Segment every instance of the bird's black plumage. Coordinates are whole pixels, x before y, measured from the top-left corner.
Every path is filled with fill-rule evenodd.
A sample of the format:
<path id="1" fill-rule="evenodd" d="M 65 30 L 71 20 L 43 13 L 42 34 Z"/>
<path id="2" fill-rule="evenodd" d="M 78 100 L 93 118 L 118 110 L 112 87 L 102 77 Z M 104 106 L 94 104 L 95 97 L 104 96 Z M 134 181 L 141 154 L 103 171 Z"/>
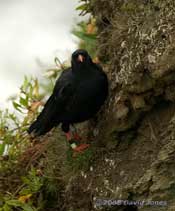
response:
<path id="1" fill-rule="evenodd" d="M 91 58 L 85 50 L 77 50 L 72 54 L 71 67 L 63 71 L 61 75 L 56 82 L 54 89 L 52 94 L 46 103 L 42 111 L 34 123 L 33 122 L 28 131 L 30 133 L 32 133 L 36 136 L 42 135 L 46 133 L 54 127 L 62 123 L 62 128 L 64 132 L 69 132 L 69 125 L 71 124 L 85 121 L 93 117 L 99 110 L 101 106 L 104 102 L 108 94 L 108 82 L 107 77 L 100 66 L 92 62 Z"/>

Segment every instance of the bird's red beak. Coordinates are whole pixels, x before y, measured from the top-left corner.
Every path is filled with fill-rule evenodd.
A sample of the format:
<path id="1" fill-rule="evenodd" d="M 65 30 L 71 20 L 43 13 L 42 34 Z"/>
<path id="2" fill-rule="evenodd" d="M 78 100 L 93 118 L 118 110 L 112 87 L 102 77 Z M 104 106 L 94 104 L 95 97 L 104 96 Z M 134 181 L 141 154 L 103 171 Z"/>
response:
<path id="1" fill-rule="evenodd" d="M 83 62 L 84 60 L 84 55 L 83 57 L 80 53 L 78 56 L 78 60 L 79 62 Z"/>

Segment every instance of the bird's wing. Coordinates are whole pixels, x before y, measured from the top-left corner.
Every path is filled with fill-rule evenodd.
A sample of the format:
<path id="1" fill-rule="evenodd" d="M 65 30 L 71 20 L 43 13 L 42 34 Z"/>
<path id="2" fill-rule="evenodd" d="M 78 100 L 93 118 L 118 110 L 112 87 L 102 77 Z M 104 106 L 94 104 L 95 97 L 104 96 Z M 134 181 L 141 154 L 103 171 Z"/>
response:
<path id="1" fill-rule="evenodd" d="M 72 99 L 74 94 L 75 89 L 75 85 L 73 80 L 71 72 L 65 72 L 57 81 L 52 94 L 54 97 L 55 102 L 58 107 L 57 107 L 60 112 L 62 112 L 66 107 Z"/>
<path id="2" fill-rule="evenodd" d="M 72 80 L 72 77 L 69 70 L 62 73 L 62 74 L 59 78 L 56 83 L 52 94 L 47 101 L 43 109 L 37 119 L 30 127 L 28 131 L 30 133 L 32 133 L 37 136 L 45 134 L 47 132 L 56 125 L 59 124 L 59 115 L 61 115 L 61 113 L 65 112 L 72 97 L 73 97 L 74 87 Z"/>

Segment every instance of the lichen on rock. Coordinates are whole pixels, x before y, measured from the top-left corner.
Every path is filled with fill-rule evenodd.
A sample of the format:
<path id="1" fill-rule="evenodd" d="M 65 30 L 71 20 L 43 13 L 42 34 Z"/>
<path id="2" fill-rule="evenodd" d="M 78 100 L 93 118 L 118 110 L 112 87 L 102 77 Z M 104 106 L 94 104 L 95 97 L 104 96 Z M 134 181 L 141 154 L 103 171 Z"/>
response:
<path id="1" fill-rule="evenodd" d="M 94 199 L 102 198 L 130 200 L 166 201 L 166 206 L 136 206 L 131 209 L 134 210 L 145 211 L 149 210 L 156 211 L 171 211 L 175 209 L 174 191 L 175 171 L 175 165 L 173 156 L 175 152 L 174 144 L 175 140 L 174 134 L 175 128 L 174 120 L 175 112 L 175 48 L 174 44 L 175 24 L 175 2 L 172 0 L 163 1 L 155 0 L 130 0 L 126 1 L 120 0 L 89 0 L 91 10 L 97 21 L 98 33 L 98 51 L 99 57 L 104 63 L 104 67 L 108 75 L 110 83 L 110 94 L 107 102 L 96 126 L 95 130 L 100 131 L 96 137 L 95 143 L 96 157 L 91 167 L 94 171 L 86 171 L 86 178 L 81 176 L 75 179 L 71 186 L 71 190 L 77 185 L 77 181 L 83 184 L 83 188 L 76 188 L 76 192 L 80 194 L 79 201 L 84 193 L 88 204 L 82 210 L 98 210 L 94 205 Z M 130 210 L 131 207 L 121 206 L 112 207 L 102 207 L 102 210 Z M 75 205 L 71 208 L 75 211 L 79 207 Z"/>

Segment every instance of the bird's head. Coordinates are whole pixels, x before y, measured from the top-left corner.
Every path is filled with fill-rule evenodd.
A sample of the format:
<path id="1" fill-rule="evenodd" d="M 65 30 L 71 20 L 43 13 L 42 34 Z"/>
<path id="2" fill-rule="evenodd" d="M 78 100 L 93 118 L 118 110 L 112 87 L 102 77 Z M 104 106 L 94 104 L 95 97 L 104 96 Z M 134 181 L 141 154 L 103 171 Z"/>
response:
<path id="1" fill-rule="evenodd" d="M 72 62 L 72 67 L 78 69 L 82 67 L 84 67 L 88 64 L 92 63 L 92 60 L 87 51 L 82 49 L 79 49 L 75 51 L 72 55 L 71 64 Z"/>

